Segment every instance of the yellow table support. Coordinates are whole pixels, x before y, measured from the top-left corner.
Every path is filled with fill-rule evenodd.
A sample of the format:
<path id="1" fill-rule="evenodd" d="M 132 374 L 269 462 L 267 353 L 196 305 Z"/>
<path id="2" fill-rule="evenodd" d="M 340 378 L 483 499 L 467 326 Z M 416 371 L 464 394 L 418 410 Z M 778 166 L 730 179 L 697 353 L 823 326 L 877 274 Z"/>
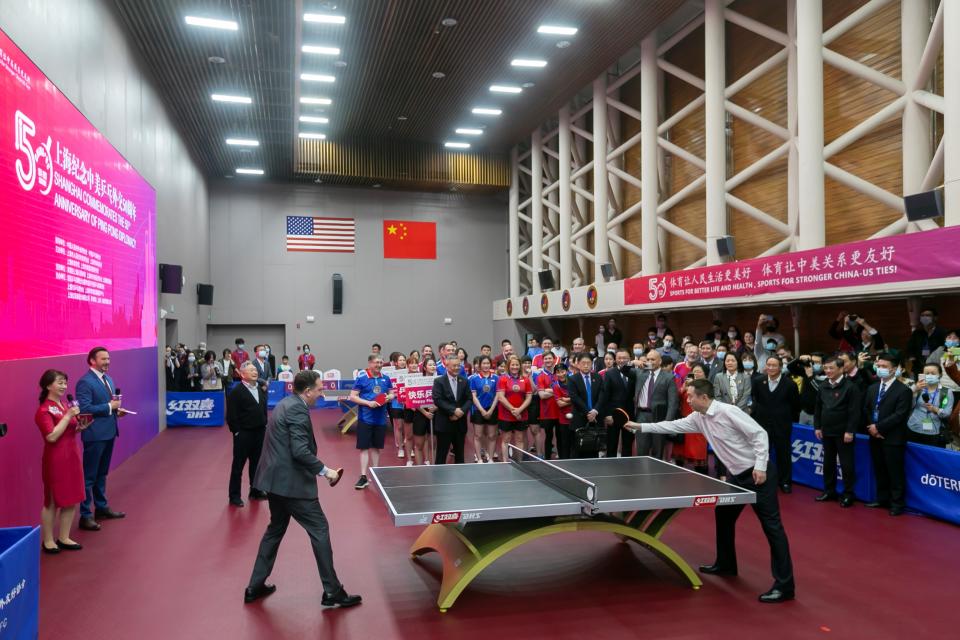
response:
<path id="1" fill-rule="evenodd" d="M 341 434 L 345 435 L 358 420 L 357 407 L 347 404 L 340 400 L 341 405 L 349 407 L 338 422 L 337 426 L 341 428 Z"/>
<path id="2" fill-rule="evenodd" d="M 430 552 L 439 552 L 443 565 L 441 587 L 437 603 L 442 613 L 447 611 L 470 582 L 488 566 L 507 553 L 530 541 L 553 534 L 577 531 L 604 531 L 612 533 L 624 540 L 632 540 L 648 549 L 685 577 L 695 590 L 703 584 L 698 576 L 680 555 L 660 540 L 661 533 L 677 513 L 678 509 L 665 509 L 657 511 L 626 513 L 622 519 L 614 516 L 586 517 L 536 518 L 485 522 L 478 522 L 456 525 L 431 524 L 421 534 L 410 549 L 411 554 L 415 558 Z"/>

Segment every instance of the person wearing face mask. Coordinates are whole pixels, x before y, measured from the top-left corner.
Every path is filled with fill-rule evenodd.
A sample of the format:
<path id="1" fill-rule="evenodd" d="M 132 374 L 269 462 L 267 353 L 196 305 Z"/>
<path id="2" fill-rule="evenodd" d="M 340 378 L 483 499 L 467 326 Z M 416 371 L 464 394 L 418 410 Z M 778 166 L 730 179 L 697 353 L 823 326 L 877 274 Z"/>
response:
<path id="1" fill-rule="evenodd" d="M 200 364 L 197 360 L 196 354 L 192 351 L 187 351 L 187 355 L 186 360 L 187 364 L 185 368 L 186 372 L 185 377 L 185 386 L 184 391 L 193 392 L 201 391 L 201 381 Z"/>
<path id="2" fill-rule="evenodd" d="M 943 346 L 939 347 L 930 354 L 926 360 L 926 363 L 935 363 L 944 366 L 948 354 L 951 354 L 950 350 L 960 348 L 960 329 L 953 329 L 946 334 Z M 943 382 L 955 389 L 947 376 L 944 376 Z"/>
<path id="3" fill-rule="evenodd" d="M 610 457 L 631 456 L 633 451 L 633 434 L 622 428 L 633 408 L 634 389 L 636 373 L 630 362 L 630 356 L 625 349 L 620 349 L 616 352 L 614 366 L 608 369 L 603 377 L 599 401 L 599 412 L 607 429 L 607 442 L 606 455 Z"/>
<path id="4" fill-rule="evenodd" d="M 735 325 L 728 325 L 726 336 L 729 348 L 739 356 L 743 354 L 744 347 L 743 339 L 739 327 Z"/>
<path id="5" fill-rule="evenodd" d="M 310 370 L 314 370 L 316 363 L 316 356 L 312 353 L 310 345 L 305 342 L 302 346 L 302 352 L 298 359 L 298 366 L 300 371 Z"/>
<path id="6" fill-rule="evenodd" d="M 918 372 L 933 352 L 945 344 L 946 336 L 946 331 L 937 325 L 938 313 L 936 309 L 928 306 L 922 309 L 919 318 L 919 325 L 914 328 L 907 344 L 906 351 L 908 362 L 911 366 L 911 371 Z"/>
<path id="7" fill-rule="evenodd" d="M 773 315 L 767 314 L 760 314 L 755 335 L 755 340 L 754 351 L 758 362 L 766 362 L 767 358 L 776 354 L 777 348 L 785 343 L 785 339 L 783 335 L 777 332 L 779 327 L 779 322 Z"/>
<path id="8" fill-rule="evenodd" d="M 837 500 L 837 459 L 839 455 L 844 483 L 844 495 L 839 498 L 841 508 L 853 507 L 856 476 L 854 448 L 856 432 L 861 423 L 861 414 L 863 406 L 863 396 L 859 387 L 844 373 L 842 361 L 838 356 L 825 359 L 823 367 L 828 379 L 821 385 L 815 408 L 814 422 L 815 436 L 823 442 L 823 464 L 824 492 L 816 498 L 817 502 Z"/>
<path id="9" fill-rule="evenodd" d="M 867 425 L 866 429 L 870 437 L 870 450 L 876 478 L 877 495 L 875 500 L 865 506 L 888 508 L 891 516 L 903 515 L 905 507 L 905 451 L 909 430 L 907 424 L 911 409 L 912 392 L 895 378 L 895 371 L 900 362 L 898 357 L 888 353 L 880 353 L 876 360 L 876 370 L 879 380 L 868 389 L 863 406 L 863 413 Z"/>
<path id="10" fill-rule="evenodd" d="M 704 334 L 704 340 L 709 341 L 715 346 L 719 345 L 720 341 L 725 338 L 725 334 L 721 320 L 714 320 L 712 324 L 711 330 L 710 330 Z"/>
<path id="11" fill-rule="evenodd" d="M 224 349 L 219 363 L 222 376 L 222 389 L 227 390 L 234 377 L 235 366 L 232 359 L 230 349 Z"/>
<path id="12" fill-rule="evenodd" d="M 656 349 L 661 356 L 668 356 L 674 360 L 674 362 L 679 362 L 682 358 L 679 350 L 675 348 L 675 336 L 671 333 L 669 333 L 662 338 L 662 346 Z"/>
<path id="13" fill-rule="evenodd" d="M 632 357 L 630 364 L 636 369 L 643 369 L 645 365 L 646 361 L 645 353 L 650 349 L 655 349 L 655 346 L 644 348 L 643 344 L 638 342 L 633 344 L 631 351 Z"/>
<path id="14" fill-rule="evenodd" d="M 178 358 L 173 353 L 172 347 L 166 346 L 164 353 L 165 385 L 166 391 L 177 391 L 177 371 L 180 365 Z"/>
<path id="15" fill-rule="evenodd" d="M 931 363 L 924 366 L 923 371 L 918 378 L 912 412 L 909 417 L 908 424 L 910 441 L 937 447 L 945 447 L 949 439 L 946 424 L 950 417 L 955 403 L 954 393 L 940 384 L 942 370 L 939 364 Z"/>
<path id="16" fill-rule="evenodd" d="M 275 379 L 278 372 L 277 365 L 276 356 L 269 344 L 264 344 L 263 348 L 266 352 L 267 356 L 266 359 L 269 364 L 271 376 L 270 377 L 271 379 Z"/>
<path id="17" fill-rule="evenodd" d="M 239 368 L 242 364 L 250 359 L 250 355 L 245 348 L 245 342 L 243 338 L 236 338 L 235 342 L 236 348 L 231 355 L 234 365 L 234 381 L 240 381 Z"/>
<path id="18" fill-rule="evenodd" d="M 885 346 L 884 340 L 877 330 L 867 323 L 866 319 L 856 314 L 849 314 L 845 311 L 841 311 L 831 325 L 828 332 L 831 337 L 840 341 L 838 349 L 844 351 L 866 352 L 873 356 L 884 350 Z"/>
<path id="19" fill-rule="evenodd" d="M 203 362 L 200 367 L 201 387 L 203 391 L 218 391 L 222 390 L 222 372 L 216 359 L 215 352 L 207 350 L 203 356 Z"/>
<path id="20" fill-rule="evenodd" d="M 796 378 L 800 378 L 800 403 L 801 409 L 798 422 L 805 425 L 812 425 L 816 402 L 816 398 L 821 384 L 826 378 L 823 372 L 823 360 L 826 355 L 821 352 L 814 352 L 808 355 L 802 355 L 788 364 L 788 371 Z"/>
<path id="21" fill-rule="evenodd" d="M 272 370 L 268 359 L 269 353 L 265 345 L 257 345 L 255 353 L 256 357 L 254 360 L 254 364 L 257 370 L 258 377 L 257 384 L 265 390 L 268 388 L 270 380 L 272 376 Z"/>
<path id="22" fill-rule="evenodd" d="M 741 358 L 741 362 L 744 371 L 750 380 L 751 385 L 756 384 L 757 380 L 762 380 L 764 376 L 762 372 L 758 371 L 756 364 L 756 361 L 752 352 L 744 352 Z M 748 413 L 752 413 L 752 401 L 748 406 Z"/>

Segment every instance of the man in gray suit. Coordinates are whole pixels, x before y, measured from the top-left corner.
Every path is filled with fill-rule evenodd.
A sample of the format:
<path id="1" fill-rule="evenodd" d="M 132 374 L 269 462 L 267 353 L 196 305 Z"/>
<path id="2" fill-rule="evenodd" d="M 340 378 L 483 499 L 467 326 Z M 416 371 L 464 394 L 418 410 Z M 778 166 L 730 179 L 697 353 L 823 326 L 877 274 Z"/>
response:
<path id="1" fill-rule="evenodd" d="M 324 590 L 321 605 L 325 607 L 347 607 L 361 603 L 361 596 L 347 594 L 335 573 L 327 520 L 319 504 L 316 476 L 324 476 L 332 487 L 339 481 L 343 470 L 328 467 L 316 457 L 317 445 L 313 432 L 309 409 L 323 393 L 322 379 L 317 371 L 308 370 L 297 373 L 293 381 L 294 393 L 278 403 L 268 423 L 264 445 L 254 483 L 256 488 L 267 493 L 271 519 L 260 544 L 249 586 L 245 590 L 245 602 L 249 603 L 272 594 L 277 588 L 265 581 L 272 571 L 280 543 L 292 517 L 305 529 L 310 539 Z"/>
<path id="2" fill-rule="evenodd" d="M 636 378 L 634 403 L 637 422 L 657 422 L 676 419 L 678 416 L 679 396 L 673 374 L 668 368 L 662 368 L 662 357 L 656 349 L 650 349 L 647 353 L 646 368 L 638 373 Z M 662 458 L 666 436 L 662 434 L 646 433 L 637 433 L 637 456 L 652 455 L 657 458 Z"/>

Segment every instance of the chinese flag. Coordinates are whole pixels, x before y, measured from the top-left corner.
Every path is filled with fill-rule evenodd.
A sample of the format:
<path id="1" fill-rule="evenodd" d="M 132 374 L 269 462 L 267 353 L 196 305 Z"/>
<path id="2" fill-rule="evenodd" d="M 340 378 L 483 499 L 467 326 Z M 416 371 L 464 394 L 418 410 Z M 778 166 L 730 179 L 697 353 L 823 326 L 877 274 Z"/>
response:
<path id="1" fill-rule="evenodd" d="M 436 260 L 436 223 L 395 220 L 383 220 L 384 259 L 423 259 Z"/>

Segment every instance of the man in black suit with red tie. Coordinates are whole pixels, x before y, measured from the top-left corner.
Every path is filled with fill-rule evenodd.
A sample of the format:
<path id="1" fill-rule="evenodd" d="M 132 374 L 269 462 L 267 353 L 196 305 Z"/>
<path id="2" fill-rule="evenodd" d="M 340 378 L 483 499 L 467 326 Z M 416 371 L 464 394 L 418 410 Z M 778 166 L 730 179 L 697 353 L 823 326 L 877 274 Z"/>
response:
<path id="1" fill-rule="evenodd" d="M 870 440 L 870 449 L 876 476 L 877 496 L 875 501 L 865 506 L 888 508 L 891 516 L 903 515 L 905 507 L 905 453 L 908 431 L 907 423 L 910 414 L 913 397 L 910 389 L 896 378 L 895 371 L 900 362 L 898 357 L 888 353 L 880 353 L 876 358 L 876 372 L 879 380 L 869 387 L 866 394 L 863 411 Z"/>
<path id="2" fill-rule="evenodd" d="M 568 377 L 567 387 L 573 411 L 570 427 L 573 433 L 569 437 L 564 439 L 560 455 L 561 459 L 570 458 L 578 430 L 588 427 L 597 427 L 599 412 L 599 404 L 602 380 L 592 369 L 593 361 L 588 353 L 582 353 L 577 356 L 576 365 L 579 373 Z"/>
<path id="3" fill-rule="evenodd" d="M 239 366 L 240 383 L 236 384 L 227 396 L 227 404 L 226 421 L 232 434 L 233 446 L 233 457 L 229 485 L 229 501 L 232 506 L 243 507 L 244 503 L 241 497 L 241 482 L 244 465 L 248 463 L 250 486 L 249 499 L 266 499 L 266 493 L 254 488 L 254 479 L 262 451 L 267 421 L 267 391 L 257 383 L 258 371 L 253 362 L 248 360 Z"/>
<path id="4" fill-rule="evenodd" d="M 438 408 L 434 416 L 433 429 L 437 439 L 436 465 L 445 464 L 452 445 L 454 456 L 454 462 L 458 464 L 464 463 L 464 447 L 467 428 L 467 414 L 472 403 L 472 396 L 467 379 L 459 374 L 461 362 L 455 353 L 450 353 L 444 358 L 445 374 L 434 379 L 433 388 L 433 403 Z"/>

